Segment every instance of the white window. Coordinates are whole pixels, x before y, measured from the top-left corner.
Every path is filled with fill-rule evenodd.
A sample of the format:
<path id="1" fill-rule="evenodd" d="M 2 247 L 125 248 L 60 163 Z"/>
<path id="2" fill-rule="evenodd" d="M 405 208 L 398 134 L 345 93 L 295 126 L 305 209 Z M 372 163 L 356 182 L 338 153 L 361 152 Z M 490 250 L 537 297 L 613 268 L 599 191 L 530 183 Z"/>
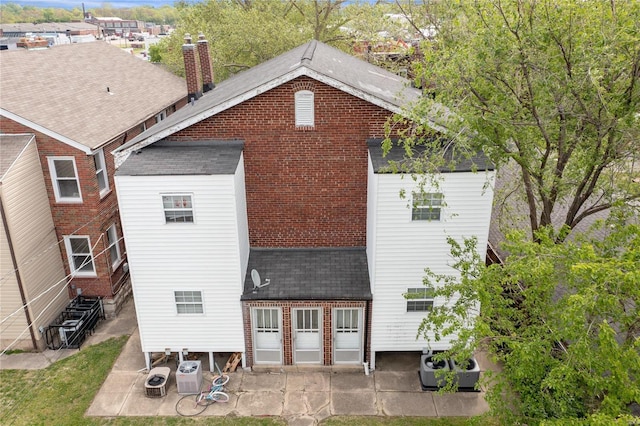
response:
<path id="1" fill-rule="evenodd" d="M 295 93 L 295 126 L 314 126 L 314 93 L 308 90 L 302 90 Z"/>
<path id="2" fill-rule="evenodd" d="M 77 171 L 74 157 L 49 157 L 48 161 L 55 197 L 57 202 L 82 202 L 81 194 Z"/>
<path id="3" fill-rule="evenodd" d="M 175 302 L 176 304 L 176 309 L 178 314 L 203 314 L 204 312 L 202 295 L 202 291 L 174 291 Z"/>
<path id="4" fill-rule="evenodd" d="M 109 190 L 109 185 L 108 181 L 106 164 L 104 154 L 102 149 L 93 156 L 96 171 L 96 175 L 98 183 L 99 190 L 101 196 L 105 195 Z"/>
<path id="5" fill-rule="evenodd" d="M 162 121 L 166 118 L 166 111 L 163 111 L 161 112 L 155 116 L 155 120 L 157 124 L 158 123 Z"/>
<path id="6" fill-rule="evenodd" d="M 166 223 L 194 223 L 194 216 L 193 212 L 192 199 L 191 195 L 179 194 L 181 195 L 163 195 L 162 198 L 165 220 Z"/>
<path id="7" fill-rule="evenodd" d="M 66 236 L 64 239 L 70 267 L 73 274 L 77 276 L 96 276 L 95 267 L 91 248 L 89 236 Z"/>
<path id="8" fill-rule="evenodd" d="M 109 256 L 113 270 L 120 264 L 121 260 L 120 250 L 119 245 L 119 241 L 117 235 L 117 229 L 115 223 L 108 228 L 106 235 L 108 247 Z"/>
<path id="9" fill-rule="evenodd" d="M 407 312 L 427 312 L 432 310 L 434 302 L 433 293 L 433 288 L 421 287 L 419 288 L 408 288 L 406 294 L 404 295 L 407 300 Z"/>
<path id="10" fill-rule="evenodd" d="M 412 218 L 413 221 L 439 221 L 441 217 L 441 211 L 443 204 L 443 194 L 439 193 L 414 193 L 413 197 Z"/>

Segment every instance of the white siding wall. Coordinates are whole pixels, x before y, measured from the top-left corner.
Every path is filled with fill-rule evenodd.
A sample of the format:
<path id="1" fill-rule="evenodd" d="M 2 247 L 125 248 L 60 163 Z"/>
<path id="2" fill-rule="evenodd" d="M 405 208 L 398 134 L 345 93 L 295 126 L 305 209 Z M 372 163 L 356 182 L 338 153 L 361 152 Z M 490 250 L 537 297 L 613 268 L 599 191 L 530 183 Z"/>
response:
<path id="1" fill-rule="evenodd" d="M 376 228 L 377 224 L 378 186 L 378 176 L 374 172 L 371 159 L 369 155 L 368 162 L 368 174 L 367 197 L 367 233 L 366 237 L 367 245 L 366 249 L 369 273 L 370 277 L 370 283 L 372 294 L 375 287 L 375 275 L 376 253 L 377 241 Z"/>
<path id="2" fill-rule="evenodd" d="M 35 142 L 33 140 L 26 148 L 2 180 L 2 199 L 25 296 L 29 305 L 29 314 L 34 326 L 37 342 L 40 348 L 44 347 L 43 337 L 37 330 L 41 326 L 46 328 L 59 314 L 69 302 L 60 248 L 58 244 L 43 175 Z M 2 263 L 0 274 L 7 282 L 2 281 L 0 297 L 1 302 L 0 317 L 4 318 L 19 308 L 22 304 L 6 237 L 3 230 L 1 253 Z M 26 327 L 25 315 L 22 309 L 12 319 L 5 322 L 0 329 L 3 347 L 19 337 L 18 348 L 33 348 L 29 331 Z"/>
<path id="3" fill-rule="evenodd" d="M 230 175 L 215 176 L 116 176 L 116 185 L 124 234 L 127 250 L 143 352 L 156 352 L 171 348 L 174 352 L 185 348 L 197 352 L 244 352 L 243 326 L 240 299 L 242 288 L 242 272 L 239 230 L 247 225 L 238 223 L 239 214 L 236 209 L 243 202 L 236 197 L 245 190 L 233 186 L 242 179 Z M 195 223 L 165 224 L 161 197 L 162 193 L 184 193 L 193 195 Z M 174 290 L 195 290 L 203 292 L 205 313 L 201 315 L 177 315 L 174 297 Z"/>
<path id="4" fill-rule="evenodd" d="M 446 241 L 448 235 L 459 241 L 466 237 L 478 236 L 478 251 L 485 255 L 493 196 L 492 185 L 487 189 L 482 189 L 488 179 L 493 184 L 494 174 L 476 173 L 452 173 L 442 174 L 441 188 L 430 192 L 443 192 L 447 206 L 443 209 L 441 221 L 411 221 L 411 198 L 401 199 L 399 195 L 403 187 L 408 195 L 417 187 L 411 178 L 395 174 L 377 174 L 372 178 L 377 191 L 377 197 L 370 196 L 368 210 L 373 237 L 368 240 L 370 256 L 375 260 L 372 271 L 375 283 L 373 301 L 372 336 L 372 351 L 420 350 L 428 345 L 424 339 L 416 339 L 418 326 L 426 313 L 406 313 L 406 299 L 402 296 L 410 287 L 421 287 L 425 268 L 429 267 L 436 273 L 456 273 L 448 266 L 451 260 L 450 248 Z M 448 340 L 439 342 L 431 341 L 432 349 L 443 349 L 448 347 Z"/>
<path id="5" fill-rule="evenodd" d="M 244 283 L 250 251 L 247 209 L 246 202 L 244 164 L 243 156 L 242 154 L 236 171 L 234 183 L 236 201 L 237 223 L 237 227 L 239 247 L 240 265 L 242 273 L 241 278 L 241 282 Z"/>

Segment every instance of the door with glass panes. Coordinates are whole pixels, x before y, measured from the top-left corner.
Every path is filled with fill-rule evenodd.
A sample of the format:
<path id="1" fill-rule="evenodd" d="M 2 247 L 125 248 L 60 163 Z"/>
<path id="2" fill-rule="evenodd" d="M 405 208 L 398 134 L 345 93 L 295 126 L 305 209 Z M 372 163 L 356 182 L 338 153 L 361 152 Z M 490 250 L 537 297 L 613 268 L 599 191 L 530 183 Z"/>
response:
<path id="1" fill-rule="evenodd" d="M 294 363 L 299 364 L 307 363 L 312 364 L 321 364 L 323 360 L 322 357 L 322 327 L 321 322 L 322 312 L 321 308 L 300 308 L 296 309 L 292 309 L 292 328 L 293 350 L 293 359 Z"/>
<path id="2" fill-rule="evenodd" d="M 252 313 L 254 353 L 254 362 L 258 364 L 282 364 L 282 346 L 281 323 L 281 313 L 279 308 L 253 308 Z"/>
<path id="3" fill-rule="evenodd" d="M 362 354 L 363 340 L 363 317 L 361 308 L 335 308 L 333 311 L 333 327 L 334 339 L 333 358 L 335 364 L 339 364 L 360 363 L 363 358 Z"/>

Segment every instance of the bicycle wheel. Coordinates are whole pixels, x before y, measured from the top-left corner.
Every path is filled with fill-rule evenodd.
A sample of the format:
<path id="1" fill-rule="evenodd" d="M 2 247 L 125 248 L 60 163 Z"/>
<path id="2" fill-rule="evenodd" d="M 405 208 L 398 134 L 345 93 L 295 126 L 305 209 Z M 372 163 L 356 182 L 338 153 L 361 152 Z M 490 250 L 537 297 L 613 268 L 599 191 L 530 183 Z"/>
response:
<path id="1" fill-rule="evenodd" d="M 212 381 L 212 385 L 215 387 L 220 387 L 225 385 L 229 382 L 230 378 L 228 375 L 227 375 L 221 374 L 223 375 L 218 375 L 214 377 Z"/>
<path id="2" fill-rule="evenodd" d="M 225 402 L 225 403 L 229 401 L 229 396 L 227 393 L 220 391 L 215 391 L 209 394 L 209 398 L 214 401 L 217 402 Z"/>
<path id="3" fill-rule="evenodd" d="M 202 392 L 197 396 L 196 401 L 197 404 L 203 406 L 207 406 L 215 402 L 211 397 L 210 399 L 211 391 L 207 392 Z"/>
<path id="4" fill-rule="evenodd" d="M 207 407 L 207 405 L 201 405 L 197 403 L 197 395 L 185 395 L 177 401 L 175 408 L 177 413 L 182 416 L 188 417 L 197 415 L 203 412 Z"/>

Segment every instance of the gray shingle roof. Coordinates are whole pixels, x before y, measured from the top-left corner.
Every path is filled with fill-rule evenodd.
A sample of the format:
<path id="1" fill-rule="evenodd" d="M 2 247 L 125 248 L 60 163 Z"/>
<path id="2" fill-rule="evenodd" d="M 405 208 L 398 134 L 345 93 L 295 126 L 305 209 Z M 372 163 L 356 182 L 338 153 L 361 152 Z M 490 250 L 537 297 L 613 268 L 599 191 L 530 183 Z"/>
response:
<path id="1" fill-rule="evenodd" d="M 242 300 L 371 300 L 371 294 L 367 260 L 365 248 L 270 249 L 259 249 L 251 249 Z M 253 292 L 252 269 L 259 271 L 263 284 L 266 279 L 270 279 L 270 284 Z"/>
<path id="2" fill-rule="evenodd" d="M 401 163 L 407 165 L 407 170 L 411 170 L 410 161 L 405 159 L 405 152 L 402 146 L 398 146 L 394 145 L 384 157 L 383 153 L 382 145 L 382 139 L 371 139 L 367 141 L 374 171 L 376 173 L 391 173 L 389 166 L 390 162 L 397 163 Z M 454 161 L 455 168 L 444 167 L 440 168 L 440 172 L 462 172 L 494 170 L 494 166 L 489 160 L 484 153 L 480 152 L 471 158 L 465 158 L 461 156 Z M 445 152 L 445 160 L 449 163 L 455 154 L 454 149 L 450 149 Z M 414 147 L 415 155 L 419 156 L 421 152 L 424 152 L 425 147 Z"/>
<path id="3" fill-rule="evenodd" d="M 119 168 L 115 174 L 120 175 L 138 176 L 167 175 L 213 175 L 234 174 L 237 168 L 244 144 L 242 141 L 203 141 L 181 142 L 162 141 L 134 152 Z"/>
<path id="4" fill-rule="evenodd" d="M 43 33 L 47 32 L 54 33 L 64 33 L 68 30 L 73 31 L 95 31 L 98 29 L 97 25 L 85 22 L 68 22 L 62 23 L 14 23 L 0 24 L 0 28 L 4 34 L 17 33 Z"/>
<path id="5" fill-rule="evenodd" d="M 48 49 L 36 50 L 17 49 L 0 51 L 0 106 L 3 115 L 7 112 L 90 149 L 96 149 L 138 124 L 186 96 L 187 90 L 184 80 L 151 63 L 141 60 L 117 47 L 100 41 L 96 42 L 55 46 Z"/>
<path id="6" fill-rule="evenodd" d="M 410 81 L 320 42 L 314 40 L 270 60 L 249 69 L 221 82 L 212 90 L 206 93 L 192 105 L 184 108 L 116 150 L 116 152 L 123 151 L 139 143 L 148 144 L 166 137 L 182 129 L 300 76 L 308 76 L 387 109 L 398 112 L 416 102 L 421 96 L 421 91 L 410 86 Z"/>
<path id="7" fill-rule="evenodd" d="M 33 135 L 29 134 L 11 135 L 5 134 L 0 134 L 0 182 L 2 181 L 5 175 L 28 144 L 34 137 Z"/>

